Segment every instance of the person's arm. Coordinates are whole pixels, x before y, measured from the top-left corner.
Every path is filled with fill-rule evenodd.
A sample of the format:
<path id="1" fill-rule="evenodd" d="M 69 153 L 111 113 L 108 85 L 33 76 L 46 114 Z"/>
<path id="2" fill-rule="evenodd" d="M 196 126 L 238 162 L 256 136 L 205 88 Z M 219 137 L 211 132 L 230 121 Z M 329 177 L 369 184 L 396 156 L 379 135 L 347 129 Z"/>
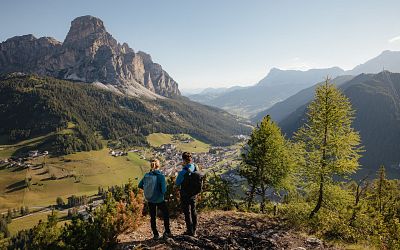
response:
<path id="1" fill-rule="evenodd" d="M 181 170 L 178 174 L 177 178 L 176 179 L 175 185 L 178 186 L 180 186 L 182 183 L 184 179 L 184 174 L 185 174 L 183 170 Z"/>
<path id="2" fill-rule="evenodd" d="M 143 185 L 144 187 L 143 183 L 143 179 L 145 178 L 142 178 L 138 185 L 138 188 L 143 189 Z"/>

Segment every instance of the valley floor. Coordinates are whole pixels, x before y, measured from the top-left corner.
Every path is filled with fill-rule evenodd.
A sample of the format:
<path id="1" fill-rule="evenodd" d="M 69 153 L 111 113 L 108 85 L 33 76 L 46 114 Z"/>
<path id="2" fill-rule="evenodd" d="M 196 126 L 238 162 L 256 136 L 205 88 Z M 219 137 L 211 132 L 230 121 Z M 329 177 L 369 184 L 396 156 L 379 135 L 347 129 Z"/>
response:
<path id="1" fill-rule="evenodd" d="M 182 235 L 185 230 L 184 220 L 182 216 L 176 219 L 171 220 L 171 230 L 174 236 L 166 240 L 161 239 L 156 241 L 152 239 L 149 218 L 146 218 L 144 223 L 134 232 L 125 234 L 120 236 L 120 244 L 116 249 L 295 249 L 299 250 L 310 249 L 341 249 L 336 247 L 328 245 L 322 241 L 314 237 L 307 236 L 291 229 L 286 228 L 276 219 L 267 218 L 266 215 L 228 211 L 213 211 L 211 212 L 204 212 L 199 214 L 199 221 L 197 237 L 186 236 Z M 161 234 L 163 230 L 162 219 L 157 220 L 159 231 Z"/>

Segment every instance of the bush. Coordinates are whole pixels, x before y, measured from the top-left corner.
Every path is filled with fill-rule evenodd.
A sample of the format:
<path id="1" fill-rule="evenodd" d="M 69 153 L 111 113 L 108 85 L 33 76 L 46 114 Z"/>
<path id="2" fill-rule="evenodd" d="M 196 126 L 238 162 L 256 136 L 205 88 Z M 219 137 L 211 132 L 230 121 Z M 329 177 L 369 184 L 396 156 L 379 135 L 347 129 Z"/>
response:
<path id="1" fill-rule="evenodd" d="M 129 196 L 116 202 L 111 192 L 108 192 L 105 204 L 99 206 L 92 211 L 87 211 L 89 215 L 88 219 L 79 216 L 73 216 L 71 223 L 61 228 L 57 227 L 57 215 L 54 211 L 48 218 L 48 222 L 41 222 L 32 229 L 28 231 L 22 231 L 16 236 L 11 239 L 11 244 L 8 249 L 112 249 L 117 243 L 117 236 L 124 232 L 137 229 L 142 221 L 143 203 L 143 195 L 142 191 L 130 189 Z M 130 187 L 129 183 L 125 191 L 127 192 Z"/>
<path id="2" fill-rule="evenodd" d="M 199 200 L 198 205 L 199 209 L 215 209 L 230 210 L 237 206 L 233 199 L 233 192 L 231 183 L 215 173 L 205 176 L 204 184 L 202 193 L 199 196 Z"/>
<path id="3" fill-rule="evenodd" d="M 165 194 L 165 199 L 168 209 L 170 217 L 173 218 L 177 217 L 180 213 L 180 192 L 179 187 L 175 185 L 175 182 L 176 178 L 174 177 L 169 177 L 167 180 L 167 190 Z"/>
<path id="4" fill-rule="evenodd" d="M 64 228 L 62 240 L 67 247 L 67 249 L 111 249 L 118 243 L 117 238 L 121 233 L 128 231 L 137 229 L 142 221 L 143 203 L 143 195 L 140 191 L 135 196 L 135 193 L 131 191 L 129 201 L 125 202 L 121 200 L 117 202 L 109 193 L 106 203 L 95 210 L 91 215 L 91 219 L 85 221 L 77 217 L 73 218 L 72 223 Z"/>

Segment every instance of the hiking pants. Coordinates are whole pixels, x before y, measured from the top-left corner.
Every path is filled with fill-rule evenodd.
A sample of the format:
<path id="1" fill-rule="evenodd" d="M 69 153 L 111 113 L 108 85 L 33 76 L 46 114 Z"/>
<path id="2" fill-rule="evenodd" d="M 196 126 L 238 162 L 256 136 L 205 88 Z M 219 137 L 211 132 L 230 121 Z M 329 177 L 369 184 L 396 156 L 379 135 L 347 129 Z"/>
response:
<path id="1" fill-rule="evenodd" d="M 157 207 L 158 208 L 161 210 L 163 216 L 165 233 L 171 233 L 170 230 L 169 215 L 165 200 L 164 202 L 158 203 L 154 203 L 148 202 L 150 212 L 151 222 L 151 228 L 155 237 L 159 235 L 158 232 L 156 224 Z"/>
<path id="2" fill-rule="evenodd" d="M 187 232 L 192 233 L 194 233 L 196 231 L 197 223 L 196 204 L 196 198 L 194 197 L 189 198 L 187 197 L 181 196 L 181 207 L 183 211 L 185 216 L 185 220 L 187 229 Z"/>

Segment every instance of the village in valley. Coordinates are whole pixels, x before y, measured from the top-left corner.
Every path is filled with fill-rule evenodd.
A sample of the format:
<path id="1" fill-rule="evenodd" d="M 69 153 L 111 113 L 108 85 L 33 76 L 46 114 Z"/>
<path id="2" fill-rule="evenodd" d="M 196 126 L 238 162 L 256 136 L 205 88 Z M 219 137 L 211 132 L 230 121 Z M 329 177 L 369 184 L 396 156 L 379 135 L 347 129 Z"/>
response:
<path id="1" fill-rule="evenodd" d="M 42 151 L 34 148 L 21 154 L 0 159 L 0 169 L 14 176 L 20 176 L 18 181 L 6 186 L 3 195 L 7 196 L 19 193 L 22 197 L 22 203 L 18 203 L 7 210 L 5 206 L 0 213 L 13 219 L 13 223 L 19 226 L 26 220 L 33 220 L 41 218 L 55 209 L 59 210 L 59 213 L 67 218 L 77 214 L 88 220 L 88 211 L 103 203 L 102 192 L 114 188 L 113 183 L 119 185 L 126 183 L 128 179 L 138 181 L 149 168 L 149 160 L 156 158 L 161 161 L 161 171 L 168 177 L 174 177 L 182 168 L 182 152 L 188 151 L 192 153 L 194 163 L 204 173 L 217 173 L 237 187 L 244 179 L 237 173 L 237 167 L 240 162 L 240 154 L 243 143 L 248 139 L 244 136 L 238 136 L 239 142 L 235 145 L 223 147 L 215 147 L 197 140 L 186 134 L 171 135 L 158 133 L 148 136 L 149 147 L 136 147 L 127 149 L 115 148 L 105 148 L 99 151 L 81 152 L 61 157 L 55 156 L 47 151 Z M 42 201 L 29 198 L 42 193 L 42 190 L 49 190 L 52 186 L 59 187 L 60 193 L 56 188 L 52 190 L 52 198 L 43 196 Z M 94 190 L 76 193 L 76 187 L 87 187 L 89 183 Z M 122 175 L 107 175 L 107 180 L 102 177 L 102 173 L 121 171 Z M 88 158 L 93 160 L 88 162 Z M 111 176 L 116 180 L 111 180 Z"/>
<path id="2" fill-rule="evenodd" d="M 182 160 L 181 156 L 184 151 L 192 152 L 193 161 L 200 170 L 204 172 L 213 171 L 220 173 L 229 172 L 230 174 L 222 175 L 226 178 L 237 180 L 241 179 L 239 176 L 235 175 L 235 171 L 230 171 L 236 168 L 240 160 L 240 146 L 236 145 L 227 147 L 216 147 L 208 146 L 198 149 L 196 144 L 197 140 L 185 134 L 179 134 L 177 135 L 172 135 L 169 141 L 165 141 L 166 143 L 153 144 L 151 149 L 145 148 L 133 149 L 126 151 L 110 150 L 109 154 L 115 157 L 127 155 L 129 153 L 137 153 L 142 159 L 149 160 L 153 158 L 159 159 L 161 162 L 161 171 L 167 176 L 176 176 L 182 167 Z M 242 142 L 248 139 L 248 137 L 243 135 L 238 135 L 237 138 Z"/>

